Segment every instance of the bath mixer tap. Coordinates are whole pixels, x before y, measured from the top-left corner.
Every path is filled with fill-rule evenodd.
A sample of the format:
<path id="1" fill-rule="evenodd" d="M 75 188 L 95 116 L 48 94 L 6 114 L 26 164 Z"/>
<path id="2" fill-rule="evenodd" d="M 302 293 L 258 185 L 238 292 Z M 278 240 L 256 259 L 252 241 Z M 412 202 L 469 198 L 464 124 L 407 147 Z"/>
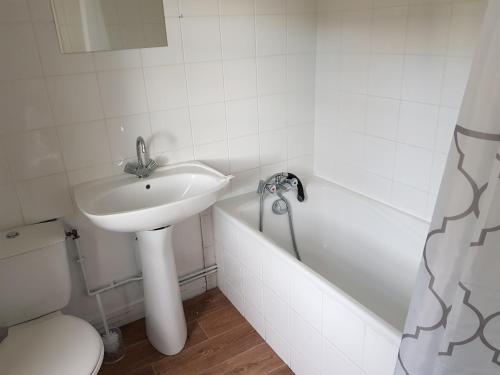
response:
<path id="1" fill-rule="evenodd" d="M 297 189 L 297 200 L 302 203 L 305 199 L 305 195 L 302 183 L 298 177 L 291 173 L 282 172 L 275 174 L 266 180 L 260 180 L 257 191 L 260 197 L 259 224 L 259 231 L 262 232 L 263 228 L 264 198 L 266 193 L 275 194 L 278 196 L 278 200 L 275 201 L 273 205 L 273 213 L 280 215 L 287 213 L 288 217 L 293 249 L 298 260 L 301 260 L 296 241 L 293 223 L 291 208 L 288 200 L 284 197 L 283 193 L 293 189 Z"/>
<path id="2" fill-rule="evenodd" d="M 263 198 L 266 192 L 266 191 L 272 194 L 274 194 L 280 191 L 288 191 L 295 188 L 297 189 L 297 198 L 299 202 L 303 202 L 305 198 L 304 188 L 299 178 L 295 175 L 291 173 L 281 172 L 269 177 L 266 181 L 260 180 L 257 192 L 260 194 L 261 198 Z"/>
<path id="3" fill-rule="evenodd" d="M 132 174 L 140 178 L 146 178 L 150 176 L 158 167 L 157 163 L 154 159 L 150 158 L 148 148 L 143 138 L 139 136 L 136 141 L 137 162 L 129 162 L 125 165 L 124 172 L 130 174 Z"/>

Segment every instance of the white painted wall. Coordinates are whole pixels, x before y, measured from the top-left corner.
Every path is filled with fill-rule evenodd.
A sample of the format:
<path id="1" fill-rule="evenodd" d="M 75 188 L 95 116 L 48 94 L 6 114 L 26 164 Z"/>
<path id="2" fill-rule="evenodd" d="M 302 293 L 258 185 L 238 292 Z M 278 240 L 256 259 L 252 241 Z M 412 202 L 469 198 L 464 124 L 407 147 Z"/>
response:
<path id="1" fill-rule="evenodd" d="M 486 1 L 464 0 L 453 1 L 401 0 L 318 0 L 317 44 L 315 174 L 424 218 L 429 218 L 432 213 L 460 104 L 468 76 L 476 39 L 479 32 Z"/>
<path id="2" fill-rule="evenodd" d="M 58 217 L 77 227 L 82 234 L 82 250 L 89 260 L 89 271 L 94 287 L 136 273 L 134 242 L 132 236 L 98 231 L 76 213 L 71 196 L 71 186 L 85 181 L 121 173 L 125 162 L 135 155 L 135 139 L 139 134 L 148 139 L 152 153 L 162 164 L 197 159 L 235 176 L 229 192 L 233 194 L 254 190 L 260 177 L 289 168 L 299 173 L 311 170 L 313 149 L 315 62 L 315 1 L 302 0 L 165 0 L 169 47 L 162 48 L 60 55 L 49 0 L 0 0 L 0 230 Z M 179 273 L 185 273 L 214 262 L 209 228 L 202 248 L 199 216 L 176 227 L 175 244 Z M 135 311 L 142 296 L 138 284 L 104 295 L 104 303 L 108 311 Z M 72 263 L 74 295 L 68 311 L 92 320 L 97 316 L 95 302 L 84 296 L 80 276 Z M 185 293 L 191 295 L 204 289 L 205 280 L 191 285 Z M 209 227 L 206 217 L 202 221 Z"/>

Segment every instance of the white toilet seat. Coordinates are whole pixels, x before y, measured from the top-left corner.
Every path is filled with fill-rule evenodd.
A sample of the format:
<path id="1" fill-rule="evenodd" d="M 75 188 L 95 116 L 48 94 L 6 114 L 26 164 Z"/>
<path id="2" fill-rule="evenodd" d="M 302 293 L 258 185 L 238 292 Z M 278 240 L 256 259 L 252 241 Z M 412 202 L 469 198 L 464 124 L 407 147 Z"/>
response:
<path id="1" fill-rule="evenodd" d="M 8 335 L 0 344 L 0 375 L 96 375 L 102 363 L 103 355 L 103 346 L 102 341 L 98 333 L 90 324 L 83 320 L 72 316 L 56 313 L 10 328 Z"/>

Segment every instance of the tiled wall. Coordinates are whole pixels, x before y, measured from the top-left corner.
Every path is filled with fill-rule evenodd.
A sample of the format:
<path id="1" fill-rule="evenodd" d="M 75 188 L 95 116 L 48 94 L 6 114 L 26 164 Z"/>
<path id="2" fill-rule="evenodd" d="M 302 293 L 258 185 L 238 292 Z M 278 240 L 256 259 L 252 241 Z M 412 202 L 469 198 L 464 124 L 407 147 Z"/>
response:
<path id="1" fill-rule="evenodd" d="M 80 182 L 121 172 L 124 162 L 135 155 L 135 138 L 140 134 L 149 140 L 153 155 L 163 162 L 176 162 L 195 158 L 206 162 L 224 172 L 235 174 L 231 191 L 238 192 L 254 189 L 261 173 L 266 174 L 285 168 L 311 168 L 312 162 L 314 107 L 315 32 L 315 2 L 297 0 L 165 0 L 169 46 L 164 48 L 60 55 L 49 0 L 0 0 L 0 213 L 0 229 L 66 215 L 73 213 L 70 187 Z"/>
<path id="2" fill-rule="evenodd" d="M 315 170 L 317 174 L 424 218 L 429 218 L 432 213 L 460 104 L 468 76 L 475 44 L 480 28 L 486 1 L 364 0 L 349 1 L 333 0 L 320 0 L 318 5 L 317 52 Z"/>

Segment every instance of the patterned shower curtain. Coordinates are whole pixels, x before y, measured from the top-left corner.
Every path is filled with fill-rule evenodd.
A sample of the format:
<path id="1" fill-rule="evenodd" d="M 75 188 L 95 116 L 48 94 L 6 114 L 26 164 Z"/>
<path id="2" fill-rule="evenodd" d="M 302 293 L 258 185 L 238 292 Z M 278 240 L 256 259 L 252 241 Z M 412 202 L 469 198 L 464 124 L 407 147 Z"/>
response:
<path id="1" fill-rule="evenodd" d="M 482 32 L 453 140 L 430 231 L 425 245 L 423 258 L 402 339 L 395 375 L 500 375 L 500 0 L 490 0 Z"/>

